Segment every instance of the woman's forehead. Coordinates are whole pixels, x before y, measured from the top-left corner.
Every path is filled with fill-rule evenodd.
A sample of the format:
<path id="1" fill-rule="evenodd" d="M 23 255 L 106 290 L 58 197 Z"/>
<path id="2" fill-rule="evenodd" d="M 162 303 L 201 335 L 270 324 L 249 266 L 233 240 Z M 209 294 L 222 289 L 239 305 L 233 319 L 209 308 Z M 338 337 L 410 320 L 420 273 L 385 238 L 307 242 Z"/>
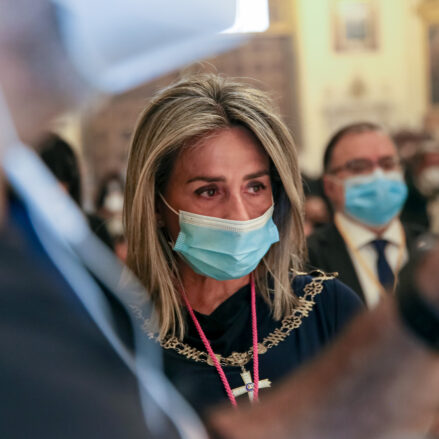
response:
<path id="1" fill-rule="evenodd" d="M 186 172 L 191 172 L 203 170 L 213 172 L 221 170 L 223 171 L 245 169 L 257 167 L 268 167 L 269 161 L 268 157 L 265 151 L 250 132 L 244 128 L 238 127 L 217 131 L 198 141 L 192 146 L 184 148 L 178 156 L 176 160 L 175 167 L 180 168 Z"/>

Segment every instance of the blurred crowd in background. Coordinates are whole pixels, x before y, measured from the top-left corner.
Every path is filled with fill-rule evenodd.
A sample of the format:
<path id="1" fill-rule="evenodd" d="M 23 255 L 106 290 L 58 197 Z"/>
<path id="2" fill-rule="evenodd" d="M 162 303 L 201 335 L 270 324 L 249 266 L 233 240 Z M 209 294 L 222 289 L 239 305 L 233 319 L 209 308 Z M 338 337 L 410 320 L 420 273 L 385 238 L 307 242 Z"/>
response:
<path id="1" fill-rule="evenodd" d="M 430 132 L 404 131 L 393 133 L 392 138 L 399 154 L 409 194 L 399 217 L 404 222 L 417 225 L 434 233 L 439 233 L 439 143 Z M 123 262 L 126 257 L 126 242 L 124 237 L 122 220 L 123 198 L 125 179 L 123 173 L 111 172 L 101 180 L 92 197 L 92 203 L 88 203 L 86 211 L 91 228 L 101 239 Z M 83 164 L 72 146 L 55 133 L 47 133 L 38 146 L 42 159 L 79 206 L 83 207 L 83 194 L 84 188 L 82 176 Z M 310 177 L 302 173 L 305 198 L 305 233 L 308 237 L 317 229 L 333 221 L 333 208 L 324 190 L 323 177 Z"/>

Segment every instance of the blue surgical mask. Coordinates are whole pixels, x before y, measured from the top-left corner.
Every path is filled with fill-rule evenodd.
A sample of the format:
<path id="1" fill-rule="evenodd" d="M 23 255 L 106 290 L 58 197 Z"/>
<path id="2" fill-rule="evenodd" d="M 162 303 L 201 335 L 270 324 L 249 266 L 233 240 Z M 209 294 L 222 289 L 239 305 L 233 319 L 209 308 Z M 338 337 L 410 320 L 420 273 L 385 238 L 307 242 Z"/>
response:
<path id="1" fill-rule="evenodd" d="M 345 213 L 360 222 L 368 226 L 377 227 L 383 226 L 387 224 L 395 217 L 399 214 L 407 197 L 407 187 L 402 176 L 401 172 L 396 171 L 384 173 L 380 168 L 374 172 L 368 175 L 351 177 L 344 180 L 345 198 Z"/>
<path id="2" fill-rule="evenodd" d="M 272 206 L 260 217 L 246 221 L 238 221 L 200 215 L 183 211 L 177 212 L 161 197 L 170 210 L 179 215 L 180 232 L 172 249 L 179 253 L 196 273 L 221 281 L 241 278 L 254 270 L 273 243 L 279 241 L 278 229 L 274 223 L 272 217 L 274 207 Z"/>

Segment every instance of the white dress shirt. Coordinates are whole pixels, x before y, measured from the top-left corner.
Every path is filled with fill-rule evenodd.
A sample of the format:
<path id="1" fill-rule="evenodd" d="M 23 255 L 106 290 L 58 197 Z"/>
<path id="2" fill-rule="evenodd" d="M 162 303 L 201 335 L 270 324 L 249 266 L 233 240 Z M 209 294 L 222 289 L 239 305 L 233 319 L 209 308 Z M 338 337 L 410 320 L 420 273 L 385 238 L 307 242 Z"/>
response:
<path id="1" fill-rule="evenodd" d="M 385 254 L 387 261 L 395 274 L 395 276 L 408 259 L 408 253 L 406 248 L 404 231 L 398 218 L 393 219 L 388 227 L 380 236 L 343 214 L 339 212 L 335 214 L 336 225 L 343 237 L 346 236 L 345 242 L 360 284 L 364 293 L 365 300 L 368 308 L 372 308 L 377 305 L 382 295 L 382 290 L 379 286 L 377 267 L 377 262 L 378 256 L 374 246 L 371 242 L 376 239 L 385 239 L 388 243 L 385 248 Z M 340 266 L 340 272 L 344 269 Z"/>

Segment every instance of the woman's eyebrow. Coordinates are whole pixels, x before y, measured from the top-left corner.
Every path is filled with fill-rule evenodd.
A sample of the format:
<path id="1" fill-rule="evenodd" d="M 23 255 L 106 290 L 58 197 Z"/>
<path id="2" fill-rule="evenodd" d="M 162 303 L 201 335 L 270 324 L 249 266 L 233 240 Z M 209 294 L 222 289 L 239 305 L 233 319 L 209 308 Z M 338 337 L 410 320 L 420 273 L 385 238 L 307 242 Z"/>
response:
<path id="1" fill-rule="evenodd" d="M 191 182 L 197 181 L 210 182 L 208 183 L 215 182 L 225 182 L 227 179 L 223 176 L 206 176 L 201 175 L 193 177 L 186 181 L 186 184 L 193 183 Z M 253 173 L 245 175 L 243 179 L 248 180 L 260 177 L 265 175 L 269 175 L 269 169 L 265 169 L 260 171 Z"/>
<path id="2" fill-rule="evenodd" d="M 219 182 L 217 181 L 225 182 L 226 180 L 227 179 L 223 176 L 207 176 L 199 175 L 201 176 L 196 176 L 186 181 L 186 184 L 196 181 L 213 182 Z"/>
<path id="3" fill-rule="evenodd" d="M 266 169 L 253 173 L 249 174 L 245 176 L 244 175 L 244 180 L 248 180 L 257 178 L 262 176 L 269 175 L 270 173 L 268 169 Z"/>

